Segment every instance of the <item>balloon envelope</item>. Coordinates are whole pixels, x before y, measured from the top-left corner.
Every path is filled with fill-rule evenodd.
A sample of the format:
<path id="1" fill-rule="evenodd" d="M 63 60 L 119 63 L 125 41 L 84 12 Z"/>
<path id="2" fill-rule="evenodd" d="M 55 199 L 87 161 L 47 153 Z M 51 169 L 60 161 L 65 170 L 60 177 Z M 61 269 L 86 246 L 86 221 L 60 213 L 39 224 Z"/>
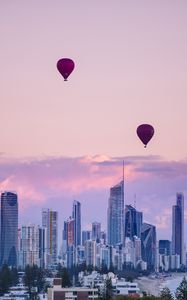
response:
<path id="1" fill-rule="evenodd" d="M 140 139 L 143 143 L 145 147 L 146 147 L 146 146 L 153 136 L 154 134 L 154 129 L 152 125 L 146 124 L 142 124 L 137 127 L 137 134 Z"/>
<path id="2" fill-rule="evenodd" d="M 72 59 L 67 58 L 63 58 L 59 60 L 58 60 L 57 64 L 57 68 L 60 73 L 63 77 L 66 82 L 67 80 L 67 79 L 74 69 L 75 65 Z"/>

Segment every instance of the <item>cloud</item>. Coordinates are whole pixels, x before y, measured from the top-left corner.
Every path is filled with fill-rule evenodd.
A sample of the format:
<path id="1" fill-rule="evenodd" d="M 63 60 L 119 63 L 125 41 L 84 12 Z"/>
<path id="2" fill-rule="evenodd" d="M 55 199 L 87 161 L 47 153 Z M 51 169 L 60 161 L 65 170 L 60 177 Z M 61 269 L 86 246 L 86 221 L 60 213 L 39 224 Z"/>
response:
<path id="1" fill-rule="evenodd" d="M 33 158 L 11 159 L 2 155 L 0 157 L 0 190 L 13 190 L 18 193 L 20 212 L 20 218 L 27 219 L 40 216 L 40 211 L 42 207 L 51 207 L 58 210 L 62 220 L 71 215 L 72 201 L 75 198 L 82 203 L 82 207 L 83 225 L 93 221 L 101 221 L 106 229 L 106 223 L 107 205 L 110 187 L 119 182 L 122 178 L 122 161 L 124 161 L 125 183 L 125 204 L 135 204 L 137 209 L 143 211 L 144 215 L 144 220 L 157 226 L 158 230 L 162 233 L 171 231 L 171 213 L 172 205 L 175 204 L 175 196 L 177 192 L 183 192 L 187 195 L 187 160 L 179 161 L 167 161 L 158 156 L 151 156 L 109 157 L 104 155 L 77 157 L 45 157 Z M 36 216 L 32 214 L 33 210 L 37 211 Z"/>

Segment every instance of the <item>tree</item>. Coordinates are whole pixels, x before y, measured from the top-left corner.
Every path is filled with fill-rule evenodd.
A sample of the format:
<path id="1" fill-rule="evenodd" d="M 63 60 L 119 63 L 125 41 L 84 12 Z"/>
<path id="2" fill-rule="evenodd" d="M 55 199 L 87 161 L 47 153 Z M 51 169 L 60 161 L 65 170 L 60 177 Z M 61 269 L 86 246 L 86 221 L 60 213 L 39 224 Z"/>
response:
<path id="1" fill-rule="evenodd" d="M 36 265 L 31 266 L 27 265 L 25 269 L 25 273 L 24 280 L 25 285 L 27 286 L 29 291 L 30 297 L 32 297 L 32 288 L 37 288 L 37 292 L 39 292 L 42 290 L 43 290 L 45 283 L 44 275 L 44 271 Z"/>
<path id="2" fill-rule="evenodd" d="M 113 299 L 112 298 L 112 293 L 113 295 L 112 288 L 112 283 L 111 278 L 107 278 L 105 281 L 104 295 L 104 299 L 107 300 Z"/>
<path id="3" fill-rule="evenodd" d="M 174 300 L 174 298 L 169 288 L 168 287 L 164 287 L 166 288 L 163 288 L 160 294 L 160 296 L 161 300 Z"/>
<path id="4" fill-rule="evenodd" d="M 71 285 L 70 277 L 68 272 L 67 268 L 63 267 L 59 267 L 57 275 L 59 278 L 62 278 L 62 287 L 70 287 Z"/>
<path id="5" fill-rule="evenodd" d="M 17 285 L 19 281 L 18 271 L 17 268 L 13 267 L 10 271 L 11 279 L 11 284 L 13 285 Z"/>
<path id="6" fill-rule="evenodd" d="M 108 273 L 108 269 L 106 263 L 105 264 L 104 260 L 102 260 L 101 268 L 100 269 L 100 273 L 103 274 L 107 274 Z"/>
<path id="7" fill-rule="evenodd" d="M 176 290 L 175 296 L 177 300 L 186 300 L 187 298 L 187 281 L 185 277 L 184 277 L 181 282 L 179 286 Z"/>
<path id="8" fill-rule="evenodd" d="M 9 265 L 4 264 L 2 267 L 0 275 L 0 294 L 2 295 L 7 292 L 8 292 L 9 289 L 11 285 L 11 275 L 10 270 L 8 266 Z"/>

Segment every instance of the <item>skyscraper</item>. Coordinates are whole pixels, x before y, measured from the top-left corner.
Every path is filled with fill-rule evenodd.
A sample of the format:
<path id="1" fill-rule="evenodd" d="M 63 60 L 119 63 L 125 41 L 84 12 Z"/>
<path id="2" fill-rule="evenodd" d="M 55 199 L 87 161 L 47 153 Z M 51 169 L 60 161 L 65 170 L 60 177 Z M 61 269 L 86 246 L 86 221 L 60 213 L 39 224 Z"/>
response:
<path id="1" fill-rule="evenodd" d="M 66 245 L 69 246 L 74 246 L 75 234 L 75 219 L 74 219 L 70 217 L 69 217 L 67 221 L 64 221 L 64 240 L 66 240 Z"/>
<path id="2" fill-rule="evenodd" d="M 32 266 L 33 265 L 38 265 L 40 268 L 39 251 L 39 226 L 37 226 L 33 224 L 34 225 L 22 226 L 21 231 L 21 245 L 19 255 L 19 266 L 23 268 L 24 268 L 28 265 Z"/>
<path id="3" fill-rule="evenodd" d="M 181 193 L 177 193 L 176 198 L 176 206 L 175 204 L 172 208 L 172 253 L 173 255 L 177 254 L 180 255 L 180 263 L 183 264 L 184 264 L 184 195 Z"/>
<path id="4" fill-rule="evenodd" d="M 121 181 L 121 182 L 110 189 L 110 196 L 108 202 L 107 220 L 107 224 L 108 244 L 114 246 L 118 244 L 123 244 L 124 242 L 124 180 Z"/>
<path id="5" fill-rule="evenodd" d="M 94 240 L 89 240 L 85 241 L 85 258 L 86 264 L 87 266 L 91 266 L 95 267 L 96 265 L 96 256 L 97 248 L 96 241 Z"/>
<path id="6" fill-rule="evenodd" d="M 79 245 L 81 245 L 81 203 L 75 200 L 74 199 L 73 204 L 72 217 L 75 221 L 74 224 L 74 245 L 75 247 Z"/>
<path id="7" fill-rule="evenodd" d="M 46 247 L 47 245 L 46 252 L 46 262 L 47 266 L 49 266 L 55 264 L 57 260 L 58 244 L 58 213 L 49 209 L 43 209 L 42 212 L 42 225 L 45 229 L 46 227 Z"/>
<path id="8" fill-rule="evenodd" d="M 96 240 L 98 243 L 101 237 L 101 223 L 97 222 L 93 222 L 92 225 L 92 240 Z"/>
<path id="9" fill-rule="evenodd" d="M 135 208 L 130 205 L 126 205 L 125 208 L 125 237 L 129 237 L 132 241 L 133 236 L 138 236 L 136 237 L 141 238 L 141 234 L 142 218 L 142 212 L 138 212 Z"/>
<path id="10" fill-rule="evenodd" d="M 64 240 L 63 244 L 65 247 L 65 251 L 67 255 L 67 267 L 70 268 L 75 264 L 75 248 L 74 244 L 75 240 L 75 219 L 71 217 L 69 217 L 67 221 L 64 222 L 63 238 Z"/>
<path id="11" fill-rule="evenodd" d="M 159 254 L 163 255 L 167 255 L 167 256 L 171 255 L 171 241 L 167 240 L 159 240 Z"/>
<path id="12" fill-rule="evenodd" d="M 9 265 L 10 266 L 17 266 L 17 261 L 18 239 L 18 205 L 17 196 L 15 193 L 9 192 L 3 192 L 1 195 L 1 261 L 1 265 L 5 263 Z"/>
<path id="13" fill-rule="evenodd" d="M 85 231 L 82 231 L 82 245 L 84 246 L 85 245 L 85 241 L 88 240 L 92 239 L 91 238 L 91 231 L 87 230 L 83 230 Z"/>
<path id="14" fill-rule="evenodd" d="M 152 225 L 147 223 L 143 223 L 142 225 L 141 238 L 141 248 L 142 260 L 146 262 L 147 263 L 147 267 L 150 271 L 151 270 L 155 269 L 156 265 L 156 227 Z"/>

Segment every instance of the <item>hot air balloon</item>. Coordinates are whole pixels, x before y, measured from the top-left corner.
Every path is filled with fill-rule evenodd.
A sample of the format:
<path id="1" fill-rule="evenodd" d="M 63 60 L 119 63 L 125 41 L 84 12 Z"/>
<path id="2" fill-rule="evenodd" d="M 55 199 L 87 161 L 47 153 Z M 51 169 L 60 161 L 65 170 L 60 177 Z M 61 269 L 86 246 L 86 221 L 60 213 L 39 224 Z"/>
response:
<path id="1" fill-rule="evenodd" d="M 57 64 L 57 68 L 59 72 L 60 72 L 64 79 L 64 81 L 67 81 L 67 79 L 74 69 L 75 65 L 72 59 L 67 58 L 63 58 L 59 60 L 58 60 Z"/>
<path id="2" fill-rule="evenodd" d="M 149 141 L 150 141 L 154 134 L 154 129 L 152 125 L 146 124 L 142 124 L 137 127 L 137 134 L 139 138 L 142 142 L 142 144 L 143 142 L 145 149 L 147 145 Z"/>

